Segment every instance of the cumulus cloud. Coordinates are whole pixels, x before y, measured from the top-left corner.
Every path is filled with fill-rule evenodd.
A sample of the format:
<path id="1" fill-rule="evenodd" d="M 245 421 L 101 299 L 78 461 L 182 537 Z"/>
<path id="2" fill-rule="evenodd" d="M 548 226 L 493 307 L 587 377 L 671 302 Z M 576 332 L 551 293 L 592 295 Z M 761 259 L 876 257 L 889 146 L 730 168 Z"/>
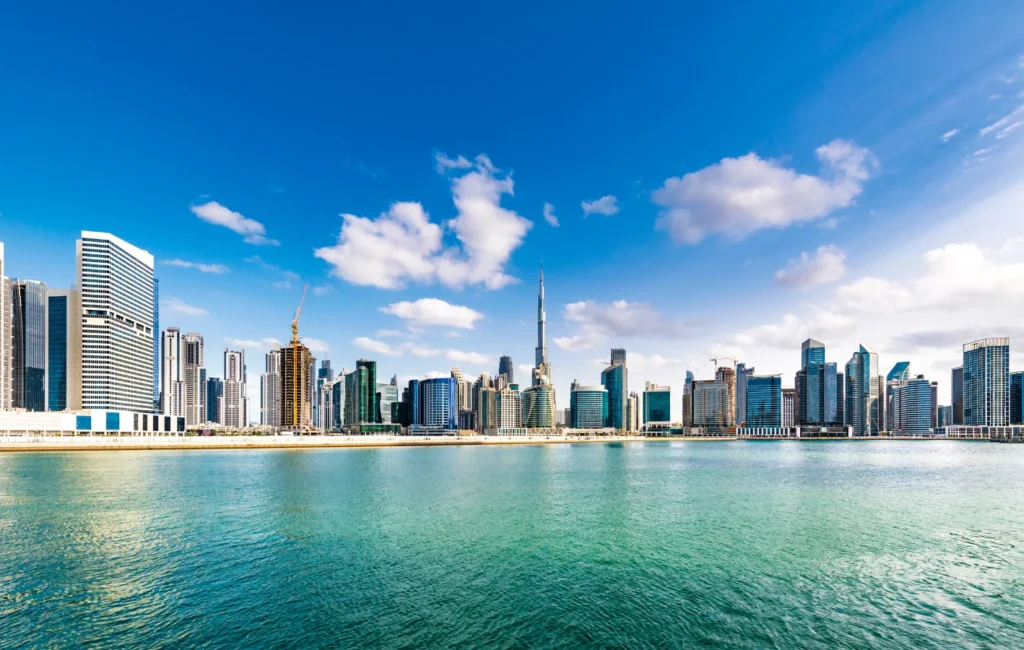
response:
<path id="1" fill-rule="evenodd" d="M 191 211 L 199 218 L 209 223 L 225 227 L 238 234 L 243 235 L 245 243 L 257 245 L 280 245 L 277 240 L 269 239 L 266 235 L 266 230 L 264 225 L 256 220 L 250 219 L 214 201 L 210 201 L 204 204 L 191 207 Z"/>
<path id="2" fill-rule="evenodd" d="M 955 349 L 964 343 L 990 337 L 1004 337 L 1019 338 L 1024 337 L 1024 328 L 1016 326 L 1004 326 L 994 327 L 978 327 L 942 330 L 926 330 L 903 333 L 893 337 L 892 342 L 896 347 L 905 348 L 918 348 Z"/>
<path id="3" fill-rule="evenodd" d="M 465 306 L 453 305 L 443 300 L 435 298 L 423 298 L 413 302 L 405 301 L 392 304 L 381 308 L 382 312 L 400 317 L 408 322 L 423 325 L 447 326 L 468 329 L 472 329 L 476 321 L 482 318 L 483 314 Z"/>
<path id="4" fill-rule="evenodd" d="M 765 347 L 783 350 L 794 350 L 799 348 L 801 342 L 812 337 L 826 339 L 850 332 L 855 326 L 855 321 L 845 315 L 820 309 L 807 320 L 802 320 L 796 315 L 792 313 L 785 314 L 780 322 L 765 324 L 741 331 L 734 336 L 732 344 L 748 348 Z"/>
<path id="5" fill-rule="evenodd" d="M 475 365 L 492 365 L 494 362 L 494 358 L 488 355 L 475 352 L 469 352 L 451 349 L 446 352 L 447 359 L 454 362 Z"/>
<path id="6" fill-rule="evenodd" d="M 554 211 L 554 207 L 551 203 L 545 202 L 543 206 L 543 216 L 545 221 L 550 225 L 554 227 L 559 227 L 559 221 Z"/>
<path id="7" fill-rule="evenodd" d="M 616 197 L 612 195 L 607 195 L 592 201 L 582 201 L 581 206 L 585 217 L 591 214 L 599 214 L 607 216 L 613 215 L 619 212 L 619 208 Z"/>
<path id="8" fill-rule="evenodd" d="M 696 327 L 695 323 L 666 318 L 649 304 L 620 300 L 609 303 L 602 303 L 589 300 L 567 304 L 564 311 L 564 318 L 576 327 L 573 336 L 554 338 L 555 345 L 566 350 L 577 350 L 590 349 L 606 343 L 614 339 L 643 337 L 680 338 L 690 335 Z"/>
<path id="9" fill-rule="evenodd" d="M 329 345 L 324 341 L 310 337 L 301 337 L 302 343 L 313 353 L 325 353 L 329 351 Z"/>
<path id="10" fill-rule="evenodd" d="M 174 297 L 169 297 L 161 303 L 161 309 L 169 312 L 193 316 L 203 316 L 207 315 L 207 311 L 202 308 L 190 305 Z"/>
<path id="11" fill-rule="evenodd" d="M 395 203 L 375 220 L 344 213 L 341 232 L 335 245 L 316 249 L 315 255 L 332 265 L 332 274 L 350 283 L 397 290 L 410 281 L 421 284 L 439 283 L 457 288 L 480 283 L 490 289 L 500 288 L 516 280 L 503 271 L 513 251 L 521 245 L 533 223 L 512 211 L 500 206 L 503 195 L 513 193 L 513 182 L 510 176 L 500 176 L 488 157 L 482 155 L 477 157 L 472 170 L 452 179 L 452 195 L 458 214 L 445 224 L 459 242 L 458 246 L 444 247 L 442 227 L 432 222 L 420 203 L 411 202 Z"/>
<path id="12" fill-rule="evenodd" d="M 402 349 L 381 341 L 375 340 L 368 337 L 356 337 L 350 342 L 355 346 L 368 351 L 387 356 L 402 356 Z"/>
<path id="13" fill-rule="evenodd" d="M 450 158 L 443 152 L 436 152 L 434 156 L 438 173 L 444 174 L 450 169 L 464 169 L 472 167 L 472 163 L 461 154 L 454 159 Z"/>
<path id="14" fill-rule="evenodd" d="M 959 132 L 958 128 L 954 128 L 944 133 L 941 137 L 942 142 L 947 142 L 958 134 Z"/>
<path id="15" fill-rule="evenodd" d="M 843 140 L 835 140 L 815 150 L 823 169 L 822 176 L 802 174 L 784 166 L 780 161 L 761 158 L 753 153 L 737 158 L 726 158 L 708 167 L 679 178 L 669 178 L 652 196 L 654 202 L 662 208 L 655 228 L 668 232 L 674 243 L 694 244 L 715 233 L 737 240 L 764 228 L 781 228 L 825 217 L 836 210 L 851 205 L 859 194 L 875 163 L 870 151 Z"/>
<path id="16" fill-rule="evenodd" d="M 182 268 L 195 269 L 203 273 L 222 274 L 229 272 L 230 269 L 225 265 L 221 264 L 206 264 L 176 259 L 166 260 L 163 263 L 170 266 L 174 266 Z"/>
<path id="17" fill-rule="evenodd" d="M 837 281 L 845 275 L 845 252 L 833 245 L 825 245 L 817 248 L 813 255 L 803 251 L 799 258 L 791 259 L 786 267 L 775 272 L 775 281 L 785 286 L 804 288 Z"/>

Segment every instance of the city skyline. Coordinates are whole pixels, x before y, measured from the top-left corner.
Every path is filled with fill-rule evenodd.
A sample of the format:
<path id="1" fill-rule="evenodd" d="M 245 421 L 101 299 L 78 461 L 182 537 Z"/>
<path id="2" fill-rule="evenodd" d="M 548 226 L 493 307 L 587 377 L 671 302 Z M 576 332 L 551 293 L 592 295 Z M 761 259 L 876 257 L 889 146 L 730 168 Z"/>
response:
<path id="1" fill-rule="evenodd" d="M 22 57 L 9 78 L 9 89 L 54 110 L 45 114 L 18 103 L 4 105 L 6 122 L 19 124 L 0 159 L 0 240 L 7 242 L 7 277 L 69 288 L 76 278 L 68 253 L 82 228 L 114 233 L 153 254 L 162 307 L 159 326 L 202 333 L 210 350 L 229 347 L 261 360 L 274 341 L 283 342 L 304 281 L 312 285 L 303 316 L 304 341 L 316 359 L 352 360 L 371 355 L 406 378 L 445 373 L 454 364 L 468 374 L 493 373 L 502 354 L 513 358 L 521 385 L 532 371 L 536 268 L 545 264 L 547 348 L 559 407 L 565 406 L 573 377 L 591 385 L 614 345 L 630 350 L 628 391 L 641 393 L 645 382 L 680 387 L 687 369 L 703 380 L 713 376 L 712 358 L 733 356 L 792 387 L 794 346 L 810 336 L 826 342 L 840 368 L 861 343 L 870 344 L 882 360 L 911 359 L 918 372 L 939 381 L 940 402 L 950 404 L 948 373 L 964 340 L 1023 335 L 1024 227 L 1015 216 L 1024 199 L 1022 176 L 1023 45 L 1012 26 L 1024 20 L 1024 8 L 1008 4 L 995 24 L 967 6 L 876 8 L 852 23 L 839 7 L 808 5 L 800 15 L 814 30 L 760 15 L 752 24 L 793 35 L 793 48 L 761 47 L 768 57 L 711 57 L 710 84 L 675 75 L 678 84 L 664 84 L 670 61 L 707 60 L 703 37 L 741 53 L 753 42 L 735 37 L 736 21 L 709 18 L 701 39 L 668 38 L 668 25 L 695 25 L 682 7 L 661 7 L 663 20 L 644 21 L 664 39 L 618 34 L 625 65 L 610 65 L 611 50 L 595 41 L 582 44 L 577 64 L 593 85 L 569 84 L 547 65 L 553 44 L 524 48 L 519 33 L 543 28 L 521 18 L 467 33 L 467 18 L 445 7 L 444 36 L 507 52 L 524 66 L 510 79 L 479 73 L 470 92 L 457 64 L 430 49 L 438 34 L 391 42 L 374 29 L 333 42 L 321 59 L 297 41 L 280 55 L 326 82 L 314 88 L 286 81 L 288 103 L 237 103 L 227 97 L 269 94 L 251 78 L 231 77 L 225 51 L 202 40 L 175 63 L 189 79 L 146 77 L 138 69 L 162 70 L 163 52 L 197 27 L 171 16 L 135 48 L 134 64 L 105 48 L 83 52 L 68 25 L 54 25 L 44 53 L 20 13 L 1 23 L 0 34 Z M 235 92 L 197 112 L 191 98 L 194 84 L 215 89 L 233 83 Z M 392 55 L 429 62 L 435 85 L 426 85 L 379 48 L 386 41 Z M 117 21 L 82 18 L 79 27 L 111 43 L 123 36 Z M 210 17 L 239 55 L 251 54 L 241 25 Z M 67 75 L 92 90 L 67 97 L 42 80 Z M 413 88 L 423 102 L 382 101 L 399 87 Z M 774 200 L 736 206 L 746 187 Z M 562 7 L 548 16 L 553 26 L 574 24 Z M 595 9 L 596 24 L 616 26 L 605 7 Z M 362 22 L 376 26 L 380 8 L 365 7 Z M 249 396 L 258 395 L 260 372 L 247 375 Z M 275 21 L 262 13 L 250 18 L 263 28 Z M 1024 367 L 1021 351 L 1012 351 L 1011 367 Z M 119 96 L 125 86 L 136 88 L 131 103 Z M 338 61 L 361 61 L 368 75 Z"/>

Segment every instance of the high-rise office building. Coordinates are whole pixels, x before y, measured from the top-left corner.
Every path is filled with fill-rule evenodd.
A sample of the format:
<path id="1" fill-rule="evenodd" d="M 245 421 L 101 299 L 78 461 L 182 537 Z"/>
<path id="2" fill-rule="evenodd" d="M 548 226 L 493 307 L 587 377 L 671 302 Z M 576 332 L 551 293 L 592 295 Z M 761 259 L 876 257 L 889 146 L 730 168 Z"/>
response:
<path id="1" fill-rule="evenodd" d="M 184 415 L 187 428 L 197 426 L 206 421 L 205 406 L 205 392 L 204 339 L 199 333 L 189 332 L 181 337 L 181 348 L 183 369 L 182 378 L 184 399 Z"/>
<path id="2" fill-rule="evenodd" d="M 951 405 L 938 406 L 938 427 L 947 427 L 952 425 L 953 411 Z"/>
<path id="3" fill-rule="evenodd" d="M 846 365 L 846 420 L 853 428 L 854 436 L 877 436 L 885 427 L 884 390 L 884 379 L 880 374 L 877 353 L 867 345 L 861 345 Z"/>
<path id="4" fill-rule="evenodd" d="M 900 361 L 895 364 L 886 377 L 885 388 L 886 422 L 886 428 L 891 431 L 897 430 L 897 420 L 899 409 L 899 405 L 896 399 L 896 388 L 902 385 L 911 378 L 910 371 L 910 362 L 904 361 Z"/>
<path id="5" fill-rule="evenodd" d="M 376 421 L 380 423 L 392 423 L 392 416 L 397 414 L 393 412 L 393 405 L 397 404 L 399 399 L 397 383 L 380 383 L 376 385 L 376 398 L 377 406 Z"/>
<path id="6" fill-rule="evenodd" d="M 634 432 L 641 430 L 641 417 L 640 396 L 635 392 L 630 392 L 627 404 L 627 431 Z"/>
<path id="7" fill-rule="evenodd" d="M 568 425 L 572 428 L 597 429 L 605 427 L 608 418 L 609 404 L 609 391 L 603 386 L 584 386 L 574 383 L 570 395 L 570 420 Z"/>
<path id="8" fill-rule="evenodd" d="M 782 427 L 783 403 L 783 397 L 781 377 L 776 375 L 768 376 L 747 376 L 746 381 L 746 392 L 744 421 L 746 427 Z"/>
<path id="9" fill-rule="evenodd" d="M 645 382 L 645 389 L 643 395 L 643 423 L 671 423 L 671 388 L 666 385 L 659 385 L 649 382 Z"/>
<path id="10" fill-rule="evenodd" d="M 543 267 L 541 267 L 539 277 L 537 346 L 535 352 L 535 364 L 532 382 L 534 386 L 542 384 L 541 377 L 546 377 L 550 388 L 552 381 L 551 365 L 548 357 L 546 343 L 546 314 L 544 306 L 545 300 Z"/>
<path id="11" fill-rule="evenodd" d="M 184 358 L 181 334 L 179 328 L 169 327 L 161 334 L 160 389 L 160 410 L 163 414 L 175 417 L 185 416 Z"/>
<path id="12" fill-rule="evenodd" d="M 522 427 L 527 428 L 555 428 L 555 400 L 553 387 L 547 381 L 546 376 L 542 383 L 528 388 L 523 392 L 522 399 Z"/>
<path id="13" fill-rule="evenodd" d="M 498 375 L 499 377 L 503 376 L 506 386 L 515 383 L 514 374 L 514 365 L 511 357 L 507 355 L 502 355 L 499 360 Z"/>
<path id="14" fill-rule="evenodd" d="M 694 380 L 694 376 L 692 372 L 687 370 L 685 374 L 685 378 L 682 407 L 682 422 L 684 427 L 688 427 L 692 426 L 692 384 Z"/>
<path id="15" fill-rule="evenodd" d="M 329 429 L 330 413 L 334 404 L 322 404 L 322 397 L 330 397 L 324 393 L 324 387 L 333 384 L 334 378 L 334 372 L 331 366 L 330 360 L 322 360 L 319 367 L 316 372 L 316 380 L 312 396 L 312 411 L 313 427 L 320 429 Z"/>
<path id="16" fill-rule="evenodd" d="M 893 406 L 895 413 L 892 430 L 903 435 L 929 434 L 937 423 L 932 420 L 937 407 L 934 403 L 936 383 L 926 380 L 922 374 L 913 378 L 901 380 L 893 380 Z"/>
<path id="17" fill-rule="evenodd" d="M 77 293 L 73 290 L 47 288 L 46 355 L 46 382 L 47 404 L 46 411 L 65 411 L 68 407 L 68 371 L 72 356 L 81 344 L 74 337 L 74 320 L 77 316 Z"/>
<path id="18" fill-rule="evenodd" d="M 727 388 L 727 402 L 726 406 L 727 412 L 726 419 L 727 421 L 726 426 L 733 426 L 736 422 L 736 369 L 722 366 L 716 369 L 716 380 L 723 382 Z"/>
<path id="19" fill-rule="evenodd" d="M 158 390 L 156 373 L 159 337 L 156 323 L 157 311 L 153 256 L 111 234 L 83 231 L 76 245 L 77 288 L 80 293 L 81 310 L 74 336 L 81 341 L 80 355 L 72 355 L 73 367 L 69 369 L 69 409 L 119 409 L 144 412 L 153 411 Z"/>
<path id="20" fill-rule="evenodd" d="M 153 333 L 152 350 L 152 374 L 153 408 L 154 412 L 159 412 L 160 383 L 159 382 L 160 340 L 159 333 L 161 333 L 159 315 L 159 280 L 154 277 L 153 282 L 152 313 L 152 329 Z"/>
<path id="21" fill-rule="evenodd" d="M 345 376 L 345 425 L 353 425 L 374 424 L 377 410 L 376 395 L 376 362 L 363 359 L 356 361 L 356 368 Z"/>
<path id="22" fill-rule="evenodd" d="M 796 373 L 795 384 L 796 411 L 795 418 L 796 423 L 806 426 L 841 426 L 844 422 L 844 397 L 845 393 L 842 374 L 837 372 L 837 364 L 825 361 L 825 344 L 813 339 L 808 339 L 801 345 L 801 369 Z"/>
<path id="23" fill-rule="evenodd" d="M 964 421 L 966 425 L 1004 426 L 1010 423 L 1010 377 L 1009 368 L 1010 346 L 1009 338 L 988 338 L 968 343 L 963 346 L 963 383 Z"/>
<path id="24" fill-rule="evenodd" d="M 1010 375 L 1010 424 L 1024 424 L 1024 372 L 1012 372 Z"/>
<path id="25" fill-rule="evenodd" d="M 791 428 L 796 426 L 796 407 L 797 397 L 795 389 L 783 389 L 782 394 L 782 426 Z"/>
<path id="26" fill-rule="evenodd" d="M 331 431 L 341 431 L 345 421 L 345 407 L 346 399 L 345 384 L 347 372 L 343 369 L 338 375 L 332 385 L 332 404 L 331 427 Z"/>
<path id="27" fill-rule="evenodd" d="M 46 335 L 47 289 L 43 283 L 30 280 L 24 281 L 12 280 L 10 284 L 11 292 L 11 312 L 3 316 L 11 318 L 11 326 L 12 408 L 33 411 L 46 411 Z"/>
<path id="28" fill-rule="evenodd" d="M 5 271 L 4 243 L 0 242 L 0 411 L 11 409 L 12 391 L 11 383 L 12 379 L 11 356 L 12 347 L 11 334 L 11 307 L 10 303 L 11 295 L 10 283 Z"/>
<path id="29" fill-rule="evenodd" d="M 265 368 L 260 377 L 261 397 L 261 408 L 260 421 L 263 426 L 280 427 L 282 423 L 281 410 L 283 403 L 281 370 L 282 356 L 280 346 L 276 346 L 265 354 Z"/>
<path id="30" fill-rule="evenodd" d="M 628 371 L 626 363 L 626 350 L 621 348 L 613 348 L 611 352 L 610 365 L 601 372 L 601 385 L 607 389 L 609 406 L 608 417 L 605 426 L 619 430 L 625 430 L 627 422 L 626 413 L 628 397 Z"/>
<path id="31" fill-rule="evenodd" d="M 457 409 L 457 380 L 449 377 L 423 379 L 418 382 L 419 401 L 421 412 L 421 422 L 417 426 L 429 431 L 453 431 L 458 428 Z"/>
<path id="32" fill-rule="evenodd" d="M 312 370 L 316 361 L 308 349 L 302 342 L 285 344 L 281 349 L 281 426 L 296 431 L 312 427 L 312 397 L 315 385 L 312 379 Z"/>
<path id="33" fill-rule="evenodd" d="M 825 364 L 825 346 L 822 342 L 812 339 L 806 339 L 801 346 L 801 368 L 805 368 L 810 365 L 821 364 Z"/>
<path id="34" fill-rule="evenodd" d="M 498 428 L 518 428 L 522 427 L 522 397 L 517 384 L 512 384 L 505 386 L 496 393 L 496 424 Z"/>
<path id="35" fill-rule="evenodd" d="M 248 401 L 246 387 L 246 370 L 244 350 L 234 351 L 224 348 L 223 392 L 219 399 L 219 423 L 226 427 L 239 429 L 248 426 L 249 421 L 248 412 Z"/>
<path id="36" fill-rule="evenodd" d="M 221 423 L 221 416 L 220 406 L 224 393 L 224 383 L 222 379 L 217 377 L 210 377 L 206 379 L 206 421 L 209 423 Z"/>
<path id="37" fill-rule="evenodd" d="M 740 426 L 744 423 L 746 415 L 746 380 L 755 375 L 755 368 L 752 367 L 748 368 L 745 363 L 736 363 L 736 410 L 734 418 L 735 423 Z"/>
<path id="38" fill-rule="evenodd" d="M 964 425 L 964 396 L 963 392 L 964 384 L 964 371 L 963 366 L 959 366 L 952 369 L 951 374 L 951 395 L 952 417 L 952 424 L 957 425 Z"/>
<path id="39" fill-rule="evenodd" d="M 726 382 L 721 380 L 704 380 L 692 382 L 691 389 L 692 426 L 705 428 L 713 431 L 723 429 L 731 426 L 732 414 L 730 399 L 730 389 Z"/>

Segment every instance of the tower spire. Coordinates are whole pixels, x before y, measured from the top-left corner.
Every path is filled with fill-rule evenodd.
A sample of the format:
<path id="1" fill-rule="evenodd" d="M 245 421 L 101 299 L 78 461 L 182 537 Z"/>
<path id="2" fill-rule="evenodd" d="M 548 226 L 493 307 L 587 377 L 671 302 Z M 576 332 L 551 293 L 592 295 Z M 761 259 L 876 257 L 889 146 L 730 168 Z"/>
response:
<path id="1" fill-rule="evenodd" d="M 546 342 L 546 315 L 544 306 L 545 300 L 544 285 L 543 262 L 541 262 L 539 277 L 538 308 L 537 343 L 535 354 L 534 385 L 538 384 L 541 376 L 546 376 L 550 381 L 550 368 L 548 360 Z"/>

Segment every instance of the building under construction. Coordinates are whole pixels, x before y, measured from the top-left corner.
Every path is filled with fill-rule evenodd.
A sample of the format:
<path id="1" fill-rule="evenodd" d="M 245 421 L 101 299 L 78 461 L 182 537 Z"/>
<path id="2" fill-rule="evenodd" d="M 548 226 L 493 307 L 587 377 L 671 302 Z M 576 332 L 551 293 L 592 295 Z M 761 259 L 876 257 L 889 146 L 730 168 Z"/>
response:
<path id="1" fill-rule="evenodd" d="M 281 416 L 281 424 L 284 429 L 301 430 L 310 428 L 312 424 L 311 399 L 311 369 L 315 361 L 308 348 L 299 342 L 282 347 L 281 378 L 281 397 L 282 401 Z"/>

